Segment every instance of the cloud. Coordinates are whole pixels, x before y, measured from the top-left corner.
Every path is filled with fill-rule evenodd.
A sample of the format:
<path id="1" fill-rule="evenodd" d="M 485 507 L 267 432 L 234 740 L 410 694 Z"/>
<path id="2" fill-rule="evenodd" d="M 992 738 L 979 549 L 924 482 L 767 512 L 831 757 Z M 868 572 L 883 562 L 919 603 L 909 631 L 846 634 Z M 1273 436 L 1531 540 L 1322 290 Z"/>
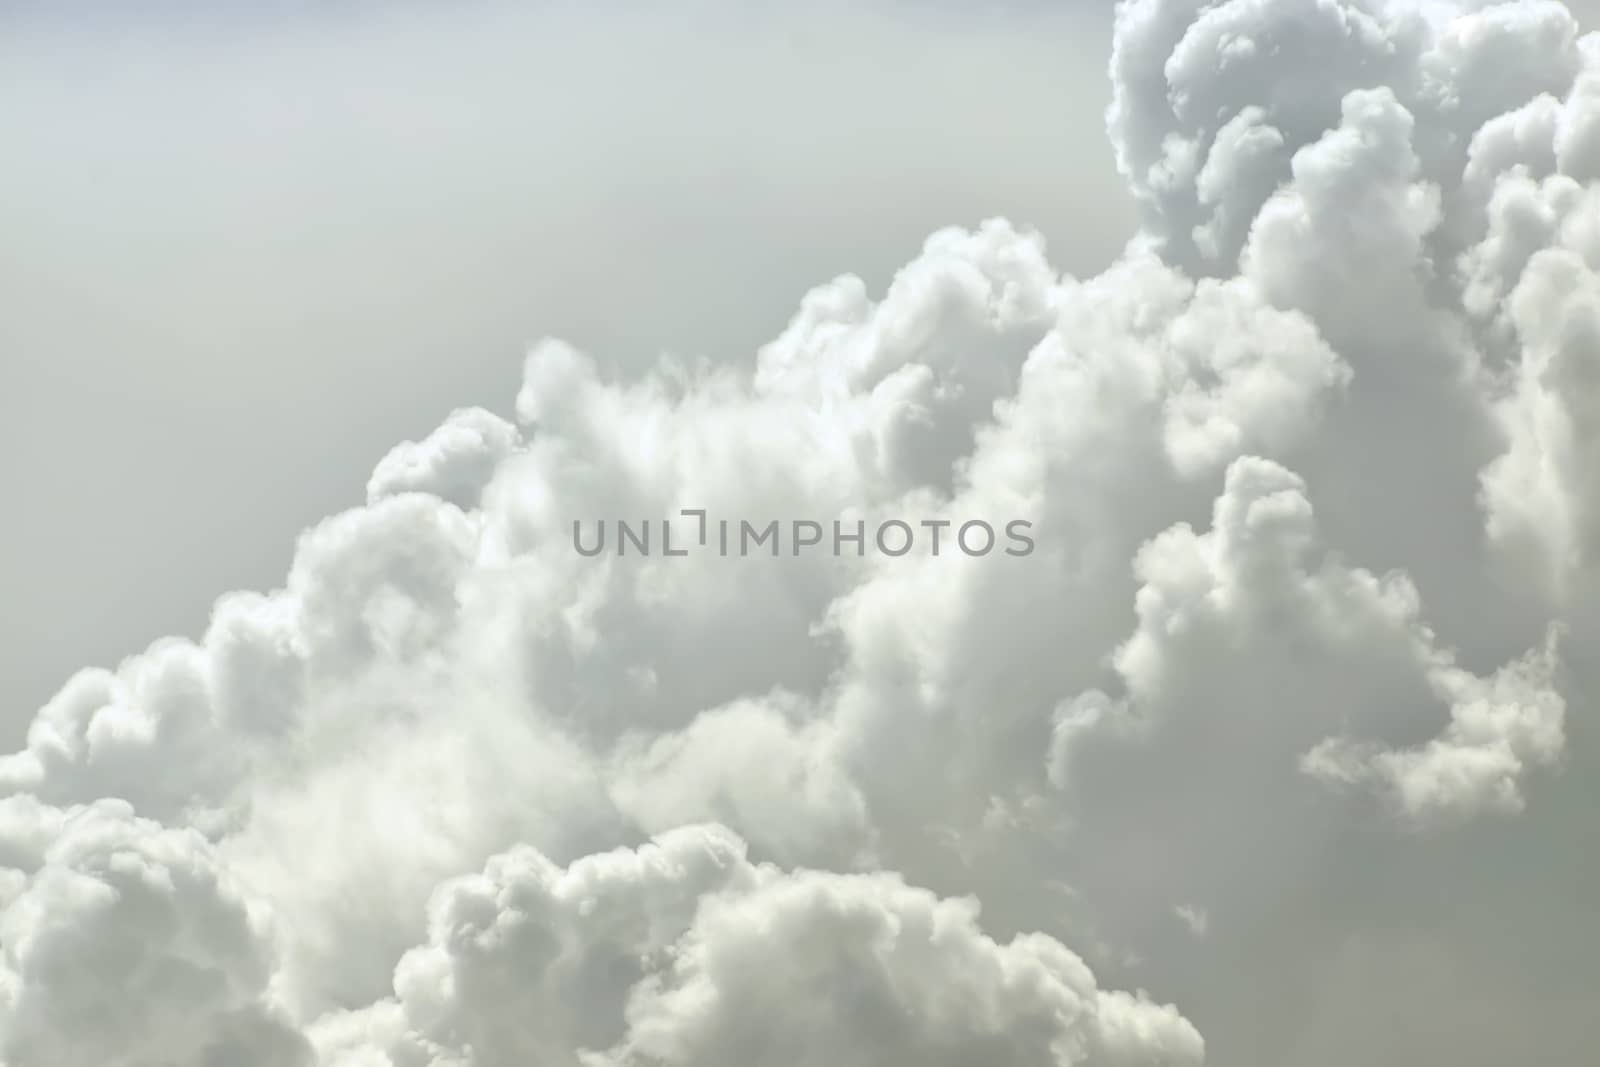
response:
<path id="1" fill-rule="evenodd" d="M 1196 938 L 1205 938 L 1209 928 L 1209 918 L 1206 912 L 1202 909 L 1186 905 L 1179 905 L 1174 908 L 1174 914 Z"/>
<path id="2" fill-rule="evenodd" d="M 629 375 L 559 339 L 533 345 L 510 418 L 465 409 L 377 465 L 365 502 L 304 534 L 281 590 L 224 597 L 200 641 L 166 640 L 110 671 L 81 672 L 38 714 L 24 749 L 4 759 L 6 924 L 63 931 L 56 942 L 5 939 L 8 1063 L 84 1062 L 201 1063 L 217 1041 L 241 1058 L 306 1055 L 339 1067 L 494 1067 L 531 1060 L 595 1067 L 724 1063 L 1021 1064 L 1343 1063 L 1357 1030 L 1373 1062 L 1399 1062 L 1409 1032 L 1443 1033 L 1474 998 L 1503 1006 L 1503 1037 L 1441 1038 L 1437 1054 L 1467 1065 L 1580 1045 L 1587 1022 L 1552 989 L 1593 992 L 1591 865 L 1593 759 L 1582 728 L 1593 687 L 1595 532 L 1588 486 L 1596 255 L 1585 142 L 1600 51 L 1559 5 L 1371 4 L 1354 0 L 1135 0 L 1119 7 L 1109 135 L 1145 222 L 1118 262 L 1091 278 L 1058 273 L 1038 235 L 1001 220 L 937 232 L 880 295 L 854 275 L 815 287 L 777 337 L 742 364 L 671 358 Z M 1025 556 L 912 553 L 580 554 L 573 522 L 662 521 L 694 541 L 686 508 L 715 521 L 1028 521 L 1037 549 Z M 120 900 L 154 917 L 132 937 L 142 960 L 185 946 L 171 980 L 134 986 L 151 1007 L 76 1033 L 116 971 L 81 964 Z M 156 905 L 79 886 L 158 863 L 39 858 L 111 817 L 161 858 Z M 1400 926 L 1398 957 L 1429 989 L 1341 970 Z M 220 975 L 187 1027 L 165 1027 L 191 967 Z M 1507 916 L 1530 963 L 1505 965 Z"/>
<path id="3" fill-rule="evenodd" d="M 333 1064 L 350 1064 L 376 1033 L 395 1043 L 386 1054 L 432 1064 L 518 1062 L 529 1058 L 590 1064 L 970 1063 L 975 1056 L 996 1064 L 1199 1063 L 1204 1049 L 1199 1035 L 1175 1010 L 1142 997 L 1100 990 L 1083 962 L 1051 938 L 1027 934 L 1002 945 L 981 933 L 974 901 L 940 899 L 893 876 L 784 871 L 748 860 L 743 842 L 719 826 L 686 826 L 639 848 L 584 857 L 563 870 L 528 848 L 492 858 L 484 872 L 443 886 L 430 904 L 430 942 L 401 959 L 394 1001 L 319 1025 L 323 1054 Z"/>
<path id="4" fill-rule="evenodd" d="M 523 444 L 516 426 L 483 409 L 459 409 L 422 442 L 409 442 L 393 449 L 374 470 L 367 487 L 368 503 L 410 492 L 427 493 L 463 508 L 473 508 L 499 465 Z"/>
<path id="5" fill-rule="evenodd" d="M 1205 723 L 1205 730 L 1247 730 L 1240 742 L 1265 747 L 1277 732 L 1291 749 L 1319 728 L 1361 724 L 1392 732 L 1404 726 L 1409 705 L 1430 695 L 1449 709 L 1449 723 L 1440 737 L 1415 750 L 1375 750 L 1342 738 L 1320 740 L 1301 756 L 1301 766 L 1314 777 L 1345 784 L 1376 781 L 1394 790 L 1404 814 L 1417 818 L 1523 808 L 1520 781 L 1525 771 L 1557 762 L 1564 748 L 1564 700 L 1554 688 L 1554 644 L 1483 679 L 1459 668 L 1418 616 L 1421 601 L 1414 585 L 1399 575 L 1378 576 L 1325 558 L 1316 562 L 1318 533 L 1303 480 L 1270 461 L 1244 457 L 1231 466 L 1208 534 L 1179 524 L 1146 543 L 1134 563 L 1143 584 L 1134 598 L 1140 624 L 1112 658 L 1128 695 L 1111 707 L 1103 693 L 1091 692 L 1066 703 L 1057 713 L 1050 767 L 1053 782 L 1070 782 L 1073 748 L 1085 730 L 1121 725 L 1123 733 L 1160 728 L 1161 719 L 1208 713 L 1226 718 Z M 1272 702 L 1298 688 L 1293 714 L 1275 716 Z"/>
<path id="6" fill-rule="evenodd" d="M 0 969 L 0 1054 L 7 1062 L 76 1065 L 231 1062 L 259 1067 L 297 1067 L 312 1062 L 310 1045 L 292 1026 L 273 995 L 274 959 L 267 919 L 220 865 L 214 849 L 195 831 L 165 828 L 135 816 L 125 803 L 110 800 L 61 812 L 24 797 L 11 797 L 0 820 L 7 865 L 0 930 L 6 949 Z"/>

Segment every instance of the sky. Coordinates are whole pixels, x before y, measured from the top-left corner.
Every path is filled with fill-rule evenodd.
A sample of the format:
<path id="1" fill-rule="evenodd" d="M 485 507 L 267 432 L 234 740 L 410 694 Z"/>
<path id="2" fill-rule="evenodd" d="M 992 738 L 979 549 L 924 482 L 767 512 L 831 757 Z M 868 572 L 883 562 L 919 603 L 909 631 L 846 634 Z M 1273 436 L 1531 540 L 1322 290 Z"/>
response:
<path id="1" fill-rule="evenodd" d="M 1600 734 L 1600 496 L 1600 36 L 1555 0 L 1131 0 L 1119 5 L 740 5 L 704 0 L 685 7 L 479 3 L 167 5 L 145 18 L 102 4 L 0 4 L 0 406 L 11 502 L 0 543 L 0 1067 L 1195 1067 L 1574 1066 L 1600 1045 Z M 624 552 L 618 520 L 683 523 L 684 508 L 730 524 L 776 522 L 773 552 Z M 971 551 L 955 530 L 1027 530 L 1028 551 Z M 579 550 L 573 528 L 610 532 L 598 556 Z M 872 535 L 899 523 L 914 536 L 903 554 Z"/>

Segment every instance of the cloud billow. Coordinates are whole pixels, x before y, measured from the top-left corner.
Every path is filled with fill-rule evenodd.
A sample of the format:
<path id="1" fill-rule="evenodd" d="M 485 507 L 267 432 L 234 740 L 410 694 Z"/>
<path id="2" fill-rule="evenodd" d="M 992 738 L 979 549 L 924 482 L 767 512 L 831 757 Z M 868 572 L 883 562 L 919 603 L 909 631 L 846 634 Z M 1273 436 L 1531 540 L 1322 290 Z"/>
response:
<path id="1" fill-rule="evenodd" d="M 113 669 L 80 672 L 37 714 L 23 749 L 0 762 L 0 1063 L 372 1067 L 763 1065 L 1152 1065 L 1383 1062 L 1556 1062 L 1593 1032 L 1571 946 L 1600 946 L 1581 888 L 1600 884 L 1573 846 L 1595 834 L 1580 716 L 1592 691 L 1597 510 L 1590 471 L 1599 436 L 1599 47 L 1560 5 L 1299 0 L 1132 0 L 1118 9 L 1109 136 L 1144 222 L 1122 258 L 1090 279 L 1059 275 L 1037 236 L 1002 220 L 936 233 L 879 297 L 848 275 L 806 293 L 789 325 L 746 366 L 669 361 L 629 378 L 557 339 L 533 347 L 511 418 L 466 409 L 379 463 L 361 505 L 305 532 L 281 590 L 225 595 L 199 641 L 168 639 Z M 1031 554 L 581 555 L 570 542 L 573 520 L 675 516 L 685 507 L 755 522 L 802 517 L 1028 520 Z M 1518 922 L 1526 966 L 1505 966 L 1495 923 Z M 1498 1005 L 1493 1029 L 1462 1021 L 1476 997 Z"/>

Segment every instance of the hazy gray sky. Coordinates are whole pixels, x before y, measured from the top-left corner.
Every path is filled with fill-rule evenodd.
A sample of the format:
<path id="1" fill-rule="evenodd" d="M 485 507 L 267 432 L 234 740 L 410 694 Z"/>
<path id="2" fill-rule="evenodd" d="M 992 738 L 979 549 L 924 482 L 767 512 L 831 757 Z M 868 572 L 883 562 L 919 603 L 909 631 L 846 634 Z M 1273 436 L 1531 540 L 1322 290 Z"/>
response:
<path id="1" fill-rule="evenodd" d="M 527 345 L 545 333 L 568 338 L 606 359 L 637 366 L 663 349 L 742 360 L 781 330 L 805 289 L 851 270 L 878 290 L 936 227 L 1000 215 L 1043 231 L 1060 268 L 1092 273 L 1114 255 L 1133 224 L 1102 130 L 1111 19 L 1101 6 L 1003 5 L 981 13 L 954 4 L 755 5 L 706 0 L 664 11 L 647 4 L 164 5 L 159 16 L 88 4 L 4 6 L 0 48 L 0 295 L 0 463 L 10 505 L 0 532 L 0 736 L 9 737 L 76 667 L 113 663 L 164 633 L 196 633 L 220 592 L 280 582 L 295 534 L 318 517 L 358 502 L 367 471 L 395 441 L 423 434 L 460 404 L 504 409 Z"/>

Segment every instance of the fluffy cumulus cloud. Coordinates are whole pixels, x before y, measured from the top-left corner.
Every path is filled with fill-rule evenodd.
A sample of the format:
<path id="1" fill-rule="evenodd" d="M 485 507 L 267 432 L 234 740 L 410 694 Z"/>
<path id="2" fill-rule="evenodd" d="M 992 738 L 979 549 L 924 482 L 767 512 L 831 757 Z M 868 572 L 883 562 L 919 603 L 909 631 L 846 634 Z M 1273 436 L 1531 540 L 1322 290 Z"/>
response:
<path id="1" fill-rule="evenodd" d="M 268 914 L 247 896 L 219 862 L 212 846 L 195 830 L 167 828 L 136 816 L 125 802 L 106 800 L 62 812 L 21 795 L 6 799 L 0 818 L 0 841 L 7 865 L 0 924 L 6 950 L 0 969 L 0 1018 L 6 1062 L 81 1065 L 112 1063 L 229 1063 L 288 1066 L 311 1063 L 310 1045 L 284 1014 L 273 992 L 275 962 Z"/>
<path id="2" fill-rule="evenodd" d="M 465 409 L 377 464 L 364 503 L 305 532 L 282 589 L 223 596 L 206 631 L 69 679 L 0 771 L 0 1065 L 313 1067 L 1103 1065 L 1571 1062 L 1595 1042 L 1594 771 L 1590 726 L 1600 507 L 1600 49 L 1560 4 L 1371 0 L 1126 0 L 1118 9 L 1109 140 L 1144 217 L 1124 256 L 1095 278 L 1059 275 L 1036 234 L 1003 221 L 936 233 L 882 294 L 847 275 L 806 293 L 788 326 L 744 364 L 668 359 L 637 377 L 555 339 L 535 344 L 508 415 Z"/>
<path id="3" fill-rule="evenodd" d="M 1139 996 L 1099 989 L 1084 962 L 1051 937 L 1031 933 L 1001 944 L 982 933 L 974 900 L 940 898 L 893 875 L 790 872 L 750 861 L 745 844 L 722 826 L 681 826 L 640 847 L 587 856 L 563 869 L 525 845 L 490 860 L 484 872 L 447 883 L 432 898 L 427 945 L 406 953 L 396 969 L 394 997 L 375 1006 L 321 1021 L 317 1038 L 327 1062 L 356 1064 L 376 1054 L 411 1064 L 580 1062 L 591 1067 L 649 1064 L 1106 1063 L 1199 1063 L 1204 1043 L 1177 1011 Z"/>

